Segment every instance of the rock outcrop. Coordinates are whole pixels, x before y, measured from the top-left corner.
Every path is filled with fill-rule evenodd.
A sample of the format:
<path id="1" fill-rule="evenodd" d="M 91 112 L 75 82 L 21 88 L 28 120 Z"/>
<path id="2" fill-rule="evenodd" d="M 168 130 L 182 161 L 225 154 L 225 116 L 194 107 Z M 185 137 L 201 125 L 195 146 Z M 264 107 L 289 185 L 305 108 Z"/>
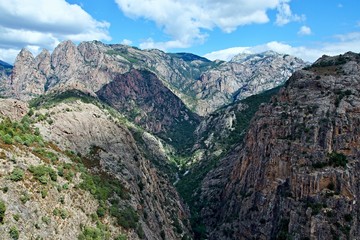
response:
<path id="1" fill-rule="evenodd" d="M 309 68 L 296 72 L 277 96 L 273 97 L 271 103 L 261 107 L 252 122 L 243 144 L 234 148 L 232 152 L 222 159 L 220 165 L 205 178 L 201 187 L 201 196 L 199 202 L 202 218 L 207 228 L 208 239 L 336 239 L 355 239 L 360 236 L 359 219 L 359 207 L 360 193 L 358 185 L 360 134 L 358 126 L 360 122 L 360 55 L 350 52 L 343 55 L 332 57 L 324 56 Z"/>

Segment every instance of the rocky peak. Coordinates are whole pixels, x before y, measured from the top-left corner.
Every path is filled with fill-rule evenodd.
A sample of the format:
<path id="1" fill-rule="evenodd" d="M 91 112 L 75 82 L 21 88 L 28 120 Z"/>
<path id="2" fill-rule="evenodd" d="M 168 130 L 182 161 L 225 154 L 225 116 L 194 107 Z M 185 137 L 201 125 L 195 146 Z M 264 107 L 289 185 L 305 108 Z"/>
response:
<path id="1" fill-rule="evenodd" d="M 44 93 L 44 87 L 46 79 L 39 71 L 36 65 L 35 59 L 33 55 L 30 51 L 26 49 L 22 49 L 16 59 L 11 77 L 10 85 L 11 89 L 9 95 L 12 96 L 16 96 L 16 98 L 23 100 L 28 100 L 35 96 L 37 96 Z"/>
<path id="2" fill-rule="evenodd" d="M 15 66 L 17 64 L 24 64 L 28 63 L 30 64 L 34 61 L 34 57 L 33 55 L 28 49 L 24 48 L 23 48 L 20 52 L 16 58 L 15 62 Z"/>

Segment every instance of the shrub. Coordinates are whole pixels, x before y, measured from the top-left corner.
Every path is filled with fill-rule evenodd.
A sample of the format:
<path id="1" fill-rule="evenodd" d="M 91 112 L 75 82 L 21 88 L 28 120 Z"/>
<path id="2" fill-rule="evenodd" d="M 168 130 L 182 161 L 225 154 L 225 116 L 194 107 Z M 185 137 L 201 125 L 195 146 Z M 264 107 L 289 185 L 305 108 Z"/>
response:
<path id="1" fill-rule="evenodd" d="M 12 226 L 9 231 L 10 237 L 15 240 L 19 239 L 19 233 L 18 229 L 14 226 Z"/>
<path id="2" fill-rule="evenodd" d="M 15 214 L 14 213 L 13 218 L 15 221 L 19 221 L 20 217 L 20 215 L 19 214 Z"/>
<path id="3" fill-rule="evenodd" d="M 345 155 L 342 153 L 332 152 L 329 156 L 329 162 L 332 166 L 337 167 L 339 166 L 346 167 L 346 165 L 348 162 Z"/>
<path id="4" fill-rule="evenodd" d="M 23 180 L 24 176 L 24 172 L 23 170 L 19 168 L 15 168 L 12 172 L 10 176 L 9 177 L 10 180 L 15 181 L 19 181 Z"/>
<path id="5" fill-rule="evenodd" d="M 30 197 L 27 192 L 23 192 L 23 193 L 20 197 L 20 201 L 24 204 L 31 199 L 30 198 Z"/>
<path id="6" fill-rule="evenodd" d="M 125 234 L 121 234 L 119 235 L 114 239 L 117 240 L 127 240 L 127 236 Z"/>
<path id="7" fill-rule="evenodd" d="M 38 181 L 43 184 L 47 184 L 49 178 L 54 181 L 58 180 L 57 179 L 57 173 L 51 168 L 45 165 L 41 165 L 35 166 L 31 165 L 29 168 L 29 170 Z"/>
<path id="8" fill-rule="evenodd" d="M 133 208 L 129 206 L 121 210 L 119 210 L 119 207 L 115 205 L 116 206 L 111 206 L 110 210 L 110 214 L 115 217 L 117 218 L 117 223 L 126 229 L 133 228 L 133 229 L 136 228 L 136 223 L 138 222 L 139 218 L 137 214 Z"/>
<path id="9" fill-rule="evenodd" d="M 4 202 L 0 200 L 0 224 L 3 224 L 4 223 L 4 219 L 6 210 L 6 206 Z"/>

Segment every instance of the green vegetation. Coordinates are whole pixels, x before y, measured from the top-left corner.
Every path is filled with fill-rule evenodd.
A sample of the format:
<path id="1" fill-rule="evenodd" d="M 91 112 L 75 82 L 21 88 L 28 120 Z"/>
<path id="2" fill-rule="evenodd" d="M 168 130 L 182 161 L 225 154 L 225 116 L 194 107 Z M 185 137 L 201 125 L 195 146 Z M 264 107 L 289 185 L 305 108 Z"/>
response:
<path id="1" fill-rule="evenodd" d="M 120 225 L 126 229 L 132 228 L 135 229 L 137 225 L 139 218 L 136 212 L 132 207 L 128 206 L 123 209 L 119 209 L 120 207 L 115 204 L 110 207 L 110 214 L 116 218 L 119 225 Z"/>
<path id="2" fill-rule="evenodd" d="M 13 218 L 15 221 L 19 221 L 20 217 L 20 215 L 19 214 L 15 214 L 14 213 Z"/>
<path id="3" fill-rule="evenodd" d="M 32 153 L 41 159 L 45 162 L 49 163 L 50 160 L 52 163 L 56 163 L 54 162 L 58 161 L 58 157 L 56 153 L 49 151 L 44 148 L 34 148 Z"/>
<path id="4" fill-rule="evenodd" d="M 33 175 L 36 180 L 43 184 L 47 184 L 49 180 L 56 181 L 57 181 L 57 175 L 56 171 L 51 168 L 50 166 L 42 165 L 35 166 L 31 165 L 29 168 L 29 170 Z"/>
<path id="5" fill-rule="evenodd" d="M 65 219 L 69 217 L 69 215 L 67 211 L 68 210 L 57 208 L 56 207 L 53 211 L 53 215 L 55 216 L 59 216 L 63 219 Z"/>
<path id="6" fill-rule="evenodd" d="M 15 168 L 12 172 L 9 177 L 10 180 L 15 181 L 19 181 L 23 180 L 24 176 L 24 172 L 23 170 L 19 168 Z"/>
<path id="7" fill-rule="evenodd" d="M 5 214 L 6 210 L 6 206 L 5 204 L 1 199 L 0 202 L 0 224 L 3 224 L 4 222 Z"/>
<path id="8" fill-rule="evenodd" d="M 311 165 L 316 169 L 323 168 L 327 166 L 340 167 L 346 167 L 348 161 L 346 157 L 343 153 L 331 152 L 333 153 L 328 154 L 328 161 L 322 162 L 316 162 Z"/>
<path id="9" fill-rule="evenodd" d="M 73 102 L 77 100 L 80 100 L 85 103 L 91 103 L 97 106 L 98 106 L 99 103 L 97 99 L 93 97 L 89 94 L 84 93 L 78 90 L 69 90 L 64 92 L 58 93 L 53 93 L 45 95 L 42 95 L 37 98 L 34 99 L 29 102 L 30 107 L 38 109 L 41 108 L 49 108 L 62 102 Z"/>
<path id="10" fill-rule="evenodd" d="M 43 145 L 44 143 L 43 139 L 42 138 L 39 134 L 38 129 L 34 129 L 30 127 L 31 121 L 29 117 L 25 116 L 21 121 L 21 122 L 12 121 L 8 118 L 6 118 L 1 122 L 0 123 L 0 139 L 3 143 L 8 145 L 18 143 L 18 144 L 22 144 L 28 146 L 35 144 L 39 145 Z"/>
<path id="11" fill-rule="evenodd" d="M 105 179 L 100 176 L 89 174 L 85 172 L 83 172 L 81 176 L 83 180 L 79 185 L 80 188 L 84 190 L 89 191 L 94 197 L 100 201 L 105 201 L 107 200 L 115 194 L 121 198 L 126 199 L 130 196 L 128 194 L 122 186 L 122 184 L 117 181 L 113 179 Z"/>
<path id="12" fill-rule="evenodd" d="M 291 236 L 288 231 L 289 231 L 289 226 L 290 220 L 286 218 L 282 219 L 281 218 L 279 225 L 279 231 L 277 235 L 277 239 L 280 240 L 288 240 L 292 239 Z"/>
<path id="13" fill-rule="evenodd" d="M 83 229 L 82 233 L 78 236 L 78 240 L 108 240 L 110 239 L 110 235 L 108 230 L 106 226 L 100 222 L 98 220 L 96 227 L 91 227 L 87 226 Z"/>
<path id="14" fill-rule="evenodd" d="M 346 157 L 343 153 L 331 152 L 333 153 L 329 154 L 329 164 L 335 167 L 340 167 L 338 166 L 345 167 L 348 162 L 347 158 Z"/>
<path id="15" fill-rule="evenodd" d="M 127 240 L 127 236 L 125 234 L 121 234 L 119 235 L 114 239 L 117 240 Z"/>
<path id="16" fill-rule="evenodd" d="M 18 227 L 12 226 L 9 231 L 10 237 L 15 240 L 19 239 L 19 232 L 17 228 Z"/>
<path id="17" fill-rule="evenodd" d="M 24 204 L 31 199 L 30 198 L 30 197 L 28 193 L 27 192 L 23 192 L 21 196 L 20 197 L 20 201 Z"/>

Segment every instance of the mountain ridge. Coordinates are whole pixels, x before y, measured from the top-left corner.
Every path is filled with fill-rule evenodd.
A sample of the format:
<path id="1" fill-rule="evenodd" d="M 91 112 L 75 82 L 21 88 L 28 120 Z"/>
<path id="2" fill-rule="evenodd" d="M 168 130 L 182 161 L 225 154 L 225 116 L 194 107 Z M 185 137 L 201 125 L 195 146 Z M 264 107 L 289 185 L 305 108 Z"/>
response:
<path id="1" fill-rule="evenodd" d="M 206 115 L 214 111 L 219 107 L 231 103 L 235 99 L 252 95 L 282 84 L 288 77 L 289 73 L 275 67 L 272 71 L 278 71 L 280 74 L 270 75 L 256 73 L 257 77 L 252 77 L 252 68 L 235 62 L 212 62 L 205 58 L 188 53 L 167 53 L 157 50 L 142 50 L 124 45 L 114 44 L 107 45 L 97 41 L 81 43 L 77 46 L 70 41 L 66 41 L 59 44 L 51 54 L 45 49 L 35 59 L 26 49 L 19 55 L 14 65 L 14 69 L 11 79 L 2 79 L 1 83 L 7 96 L 25 100 L 29 100 L 46 92 L 56 90 L 76 88 L 85 92 L 95 93 L 103 86 L 111 82 L 113 74 L 123 74 L 133 68 L 140 69 L 144 68 L 156 74 L 161 81 L 191 109 L 200 115 Z M 287 60 L 281 62 L 287 66 L 285 70 L 291 73 L 298 69 L 306 66 L 305 62 L 297 61 L 293 66 Z M 262 71 L 271 71 L 267 68 Z M 233 94 L 240 95 L 234 98 Z M 260 88 L 260 84 L 264 86 Z"/>

